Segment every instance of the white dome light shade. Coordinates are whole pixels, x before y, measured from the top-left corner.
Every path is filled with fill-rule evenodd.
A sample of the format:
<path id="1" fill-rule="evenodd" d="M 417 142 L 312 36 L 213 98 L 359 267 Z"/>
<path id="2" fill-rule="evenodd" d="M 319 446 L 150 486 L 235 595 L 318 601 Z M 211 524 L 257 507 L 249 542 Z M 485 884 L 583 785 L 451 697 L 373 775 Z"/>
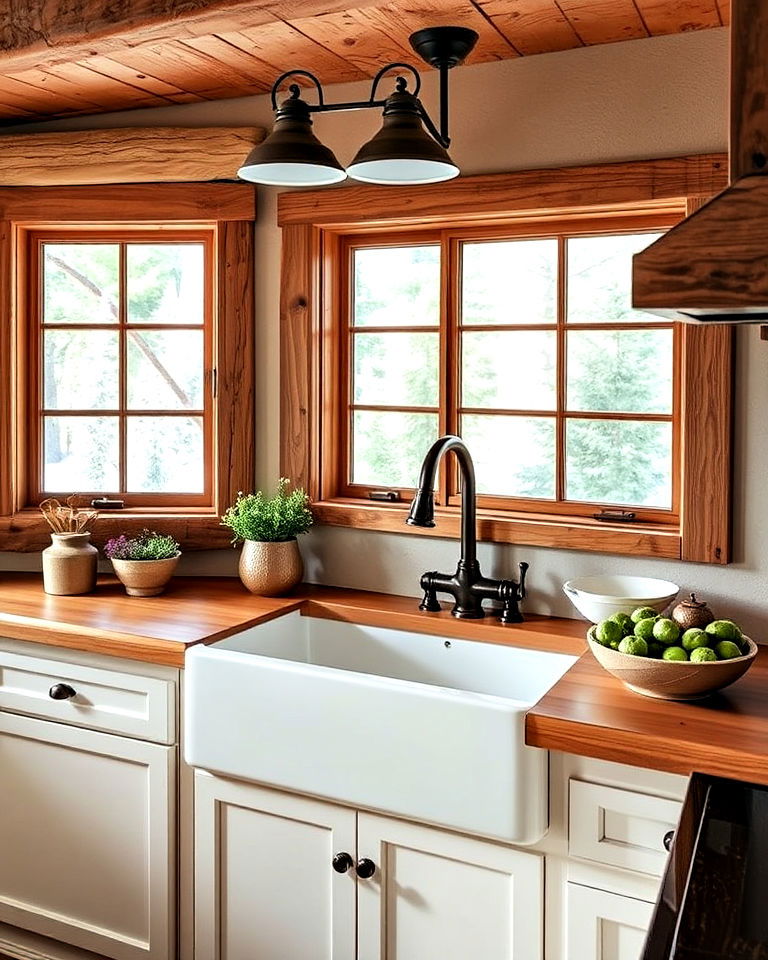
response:
<path id="1" fill-rule="evenodd" d="M 238 171 L 238 176 L 246 181 L 275 186 L 295 187 L 300 186 L 322 186 L 340 182 L 346 178 L 346 173 L 332 152 L 319 141 L 312 131 L 312 123 L 307 105 L 295 96 L 284 101 L 277 111 L 273 129 L 269 136 L 252 150 Z"/>
<path id="2" fill-rule="evenodd" d="M 460 172 L 443 146 L 427 133 L 422 124 L 419 103 L 412 94 L 398 90 L 388 98 L 384 107 L 383 124 L 379 132 L 360 149 L 347 170 L 348 176 L 363 182 L 387 185 L 414 185 L 441 182 L 456 177 Z"/>
<path id="3" fill-rule="evenodd" d="M 311 163 L 282 161 L 267 163 L 245 163 L 238 171 L 238 175 L 241 179 L 255 183 L 273 186 L 296 187 L 323 186 L 342 182 L 347 176 L 345 170 Z"/>
<path id="4" fill-rule="evenodd" d="M 446 163 L 439 161 L 422 160 L 414 158 L 392 158 L 366 161 L 352 164 L 347 171 L 350 178 L 366 183 L 384 185 L 408 185 L 431 184 L 449 180 L 459 175 L 460 171 L 452 162 Z"/>

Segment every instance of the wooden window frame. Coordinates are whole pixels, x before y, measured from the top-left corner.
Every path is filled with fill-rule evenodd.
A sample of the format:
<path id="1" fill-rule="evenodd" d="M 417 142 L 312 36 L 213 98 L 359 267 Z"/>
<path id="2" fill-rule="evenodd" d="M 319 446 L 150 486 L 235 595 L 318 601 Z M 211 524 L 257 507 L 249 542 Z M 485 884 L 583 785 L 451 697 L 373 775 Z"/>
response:
<path id="1" fill-rule="evenodd" d="M 529 224 L 583 217 L 587 234 L 589 218 L 616 220 L 644 213 L 680 218 L 727 185 L 727 158 L 719 154 L 460 178 L 439 187 L 398 188 L 357 185 L 330 191 L 305 191 L 280 195 L 277 218 L 283 230 L 281 324 L 281 472 L 309 490 L 320 523 L 427 536 L 458 537 L 460 507 L 456 497 L 437 509 L 435 529 L 405 528 L 408 503 L 381 503 L 346 495 L 339 477 L 342 438 L 337 419 L 343 387 L 335 373 L 340 367 L 338 329 L 344 298 L 338 265 L 347 237 L 382 233 L 403 238 L 470 227 L 506 230 L 523 220 Z M 481 540 L 724 564 L 730 561 L 730 504 L 733 329 L 722 325 L 682 325 L 678 332 L 680 428 L 679 518 L 673 523 L 651 522 L 609 525 L 590 518 L 482 507 L 478 510 L 478 536 Z"/>
<path id="2" fill-rule="evenodd" d="M 220 524 L 220 515 L 240 490 L 253 488 L 255 465 L 253 420 L 254 406 L 254 247 L 255 191 L 246 184 L 191 184 L 45 188 L 0 188 L 0 270 L 13 281 L 0 289 L 0 368 L 11 373 L 0 378 L 0 502 L 0 550 L 37 551 L 49 542 L 48 529 L 38 512 L 27 466 L 36 431 L 29 430 L 28 381 L 30 374 L 28 293 L 30 286 L 25 246 L 47 231 L 65 227 L 98 237 L 151 233 L 161 239 L 164 230 L 170 237 L 202 232 L 209 236 L 212 255 L 212 306 L 211 371 L 206 388 L 214 394 L 211 406 L 211 488 L 207 504 L 199 498 L 174 497 L 172 503 L 134 506 L 101 515 L 94 529 L 94 541 L 100 543 L 119 532 L 136 532 L 147 526 L 159 526 L 176 537 L 185 550 L 228 547 L 231 537 Z"/>

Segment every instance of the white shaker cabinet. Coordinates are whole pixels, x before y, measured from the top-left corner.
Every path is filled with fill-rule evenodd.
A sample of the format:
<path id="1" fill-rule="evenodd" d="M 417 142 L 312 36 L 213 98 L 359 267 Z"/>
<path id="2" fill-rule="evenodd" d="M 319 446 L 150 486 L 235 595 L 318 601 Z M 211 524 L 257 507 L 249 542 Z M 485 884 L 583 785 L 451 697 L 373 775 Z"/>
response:
<path id="1" fill-rule="evenodd" d="M 567 896 L 567 960 L 639 960 L 654 907 L 652 903 L 569 882 Z"/>
<path id="2" fill-rule="evenodd" d="M 174 918 L 171 912 L 174 894 L 172 822 L 175 748 L 17 715 L 0 713 L 0 766 L 3 788 L 2 813 L 0 817 L 0 922 L 117 960 L 167 960 L 174 940 Z"/>
<path id="3" fill-rule="evenodd" d="M 541 855 L 392 818 L 362 813 L 358 817 L 358 855 L 376 863 L 376 872 L 369 880 L 358 879 L 358 960 L 410 960 L 434 958 L 441 960 L 539 960 L 543 955 L 543 925 L 544 867 Z"/>
<path id="4" fill-rule="evenodd" d="M 542 957 L 543 891 L 543 857 L 509 847 L 387 817 L 361 813 L 342 806 L 196 772 L 196 959 L 203 960 L 412 960 L 419 958 L 505 960 L 538 960 Z M 348 869 L 341 874 L 332 867 L 335 855 L 349 854 Z"/>
<path id="5" fill-rule="evenodd" d="M 45 958 L 49 960 L 176 960 L 177 956 L 177 669 L 0 638 L 0 954 L 15 958 Z"/>
<path id="6" fill-rule="evenodd" d="M 195 958 L 211 960 L 353 960 L 355 953 L 355 870 L 338 873 L 331 864 L 337 852 L 355 856 L 355 811 L 332 804 L 262 788 L 248 783 L 224 780 L 196 771 L 195 782 Z"/>

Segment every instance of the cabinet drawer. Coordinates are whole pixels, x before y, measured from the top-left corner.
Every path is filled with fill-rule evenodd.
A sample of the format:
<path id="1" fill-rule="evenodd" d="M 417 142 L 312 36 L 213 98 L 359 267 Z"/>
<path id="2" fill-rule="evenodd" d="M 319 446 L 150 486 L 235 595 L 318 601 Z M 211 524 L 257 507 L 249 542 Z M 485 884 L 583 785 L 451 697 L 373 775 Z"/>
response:
<path id="1" fill-rule="evenodd" d="M 77 664 L 16 654 L 0 650 L 0 709 L 88 728 L 167 744 L 175 742 L 175 692 L 173 682 L 154 678 L 83 666 Z M 76 692 L 68 699 L 53 699 L 49 691 L 57 684 L 66 684 Z"/>
<path id="2" fill-rule="evenodd" d="M 569 856 L 657 876 L 662 874 L 667 856 L 663 841 L 666 834 L 676 828 L 681 806 L 681 802 L 573 779 L 569 780 Z"/>

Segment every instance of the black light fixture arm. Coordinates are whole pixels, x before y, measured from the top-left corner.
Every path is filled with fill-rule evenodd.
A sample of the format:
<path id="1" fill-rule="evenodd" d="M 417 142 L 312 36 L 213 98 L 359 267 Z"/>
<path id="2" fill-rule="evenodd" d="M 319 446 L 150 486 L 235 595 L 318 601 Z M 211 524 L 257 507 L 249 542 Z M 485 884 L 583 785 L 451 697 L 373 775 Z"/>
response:
<path id="1" fill-rule="evenodd" d="M 272 111 L 278 111 L 277 97 L 279 89 L 284 82 L 291 77 L 301 76 L 311 80 L 317 91 L 318 103 L 306 105 L 309 113 L 318 113 L 375 108 L 382 109 L 386 104 L 386 99 L 376 99 L 377 88 L 383 77 L 392 70 L 401 69 L 408 70 L 413 75 L 415 82 L 412 95 L 416 100 L 420 116 L 431 136 L 446 149 L 450 144 L 448 133 L 448 96 L 447 69 L 440 69 L 440 129 L 439 131 L 418 97 L 421 87 L 421 78 L 416 68 L 407 63 L 393 62 L 382 68 L 373 78 L 369 100 L 332 103 L 325 102 L 322 86 L 318 78 L 307 70 L 292 70 L 284 73 L 276 79 L 271 92 Z M 407 80 L 399 75 L 396 79 L 396 88 L 399 93 L 407 92 Z M 291 100 L 297 100 L 302 92 L 297 84 L 292 84 L 289 88 Z"/>

